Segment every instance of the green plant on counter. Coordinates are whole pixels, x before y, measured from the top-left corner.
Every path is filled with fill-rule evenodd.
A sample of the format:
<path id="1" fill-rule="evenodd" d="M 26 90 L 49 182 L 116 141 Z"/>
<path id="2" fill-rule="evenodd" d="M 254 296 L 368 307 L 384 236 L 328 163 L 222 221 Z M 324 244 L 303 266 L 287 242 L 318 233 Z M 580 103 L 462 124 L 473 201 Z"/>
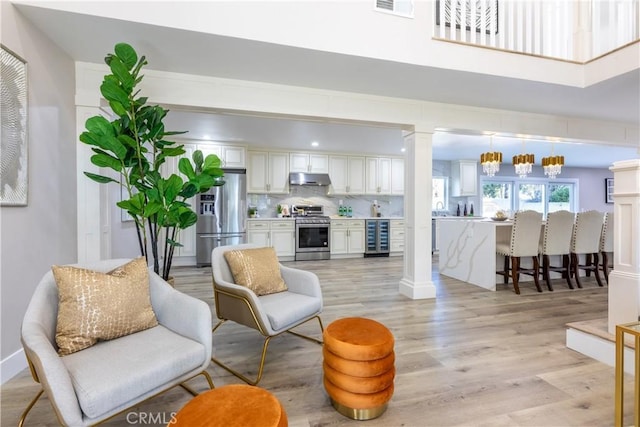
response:
<path id="1" fill-rule="evenodd" d="M 219 158 L 213 154 L 204 158 L 200 150 L 193 152 L 192 161 L 187 158 L 179 158 L 178 168 L 182 176 L 175 174 L 164 176 L 162 166 L 168 158 L 185 154 L 183 146 L 164 138 L 186 132 L 166 132 L 163 122 L 168 110 L 156 105 L 147 105 L 147 98 L 139 95 L 138 85 L 144 77 L 139 73 L 148 62 L 144 56 L 139 58 L 134 48 L 125 43 L 115 44 L 114 53 L 107 54 L 104 61 L 110 67 L 111 74 L 106 75 L 100 87 L 101 94 L 107 100 L 115 118 L 111 121 L 100 115 L 89 118 L 85 123 L 86 131 L 80 135 L 80 141 L 92 147 L 91 162 L 98 167 L 112 169 L 119 178 L 84 172 L 86 176 L 99 183 L 114 182 L 122 187 L 125 198 L 116 204 L 131 216 L 135 222 L 141 254 L 149 259 L 149 243 L 154 263 L 154 271 L 168 280 L 175 247 L 183 246 L 178 241 L 180 231 L 196 224 L 197 216 L 188 203 L 188 199 L 213 187 L 224 185 L 224 175 Z M 162 257 L 162 270 L 159 264 Z"/>
<path id="2" fill-rule="evenodd" d="M 278 214 L 282 214 L 283 209 L 282 205 L 278 204 L 276 207 L 277 211 Z"/>

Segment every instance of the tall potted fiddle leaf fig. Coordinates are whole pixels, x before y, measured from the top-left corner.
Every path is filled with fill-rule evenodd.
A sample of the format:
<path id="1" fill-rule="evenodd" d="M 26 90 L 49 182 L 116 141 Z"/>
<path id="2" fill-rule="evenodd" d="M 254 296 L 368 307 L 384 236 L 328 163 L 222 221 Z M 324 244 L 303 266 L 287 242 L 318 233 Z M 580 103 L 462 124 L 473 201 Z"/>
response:
<path id="1" fill-rule="evenodd" d="M 111 121 L 102 116 L 95 116 L 88 119 L 85 125 L 86 130 L 80 136 L 80 141 L 92 147 L 91 162 L 98 167 L 115 171 L 107 175 L 84 172 L 87 177 L 99 183 L 115 183 L 123 188 L 124 198 L 116 204 L 134 219 L 141 254 L 149 259 L 151 254 L 155 272 L 168 280 L 175 248 L 182 245 L 178 242 L 180 231 L 194 225 L 198 217 L 186 200 L 215 186 L 224 185 L 224 177 L 220 159 L 214 154 L 204 158 L 201 151 L 196 150 L 191 159 L 184 157 L 178 160 L 179 174 L 165 174 L 162 166 L 167 159 L 185 154 L 184 146 L 165 138 L 170 136 L 185 133 L 166 131 L 163 121 L 168 111 L 160 106 L 147 104 L 147 98 L 140 95 L 139 85 L 143 78 L 141 72 L 147 61 L 144 56 L 139 57 L 134 48 L 125 43 L 115 44 L 114 53 L 108 53 L 104 60 L 112 72 L 105 76 L 100 88 L 101 94 L 108 102 L 114 117 Z"/>

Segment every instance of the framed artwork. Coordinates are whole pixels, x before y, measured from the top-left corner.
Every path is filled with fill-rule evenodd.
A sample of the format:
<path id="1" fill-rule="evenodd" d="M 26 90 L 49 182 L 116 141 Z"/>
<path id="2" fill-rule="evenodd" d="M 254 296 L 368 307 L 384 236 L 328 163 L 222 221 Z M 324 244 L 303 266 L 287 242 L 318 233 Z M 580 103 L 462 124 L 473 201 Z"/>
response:
<path id="1" fill-rule="evenodd" d="M 4 46 L 0 44 L 0 86 L 1 90 L 0 105 L 1 139 L 0 155 L 0 206 L 27 206 L 28 187 L 28 157 L 27 134 L 28 127 L 27 120 L 28 113 L 27 80 L 27 64 L 24 60 Z"/>
<path id="2" fill-rule="evenodd" d="M 605 202 L 608 204 L 612 204 L 614 203 L 613 199 L 614 185 L 614 179 L 612 178 L 605 178 Z"/>
<path id="3" fill-rule="evenodd" d="M 455 0 L 436 0 L 436 25 L 440 25 L 443 20 L 445 26 L 451 27 L 452 22 L 456 22 L 455 28 L 461 29 L 459 22 L 462 22 L 462 17 L 466 15 L 465 22 L 474 24 L 473 30 L 477 32 L 481 32 L 482 14 L 482 4 L 486 3 L 485 23 L 485 34 L 491 34 L 491 28 L 492 17 L 494 17 L 496 25 L 495 33 L 498 34 L 498 0 L 485 0 L 487 1 L 478 0 L 475 4 L 475 10 L 470 10 L 470 7 L 465 7 L 464 12 L 462 9 L 463 5 L 467 5 L 467 2 L 460 2 Z M 444 20 L 440 15 L 440 1 L 444 1 Z M 473 29 L 468 25 L 464 28 L 469 32 Z M 454 7 L 452 10 L 452 3 Z"/>

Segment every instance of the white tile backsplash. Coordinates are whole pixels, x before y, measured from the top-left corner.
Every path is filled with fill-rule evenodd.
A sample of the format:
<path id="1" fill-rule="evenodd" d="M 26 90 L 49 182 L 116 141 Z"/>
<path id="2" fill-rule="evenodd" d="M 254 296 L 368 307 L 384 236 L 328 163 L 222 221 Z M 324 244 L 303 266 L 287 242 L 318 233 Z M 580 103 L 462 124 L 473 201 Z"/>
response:
<path id="1" fill-rule="evenodd" d="M 372 213 L 372 205 L 375 200 L 380 207 L 381 215 L 385 217 L 402 217 L 404 209 L 404 196 L 378 196 L 360 195 L 356 196 L 344 195 L 327 195 L 328 187 L 292 186 L 289 194 L 284 195 L 274 194 L 249 194 L 248 203 L 253 206 L 257 206 L 259 217 L 269 218 L 277 216 L 276 207 L 279 204 L 293 205 L 300 204 L 323 205 L 325 215 L 337 215 L 340 201 L 346 206 L 352 207 L 354 217 L 370 217 Z"/>

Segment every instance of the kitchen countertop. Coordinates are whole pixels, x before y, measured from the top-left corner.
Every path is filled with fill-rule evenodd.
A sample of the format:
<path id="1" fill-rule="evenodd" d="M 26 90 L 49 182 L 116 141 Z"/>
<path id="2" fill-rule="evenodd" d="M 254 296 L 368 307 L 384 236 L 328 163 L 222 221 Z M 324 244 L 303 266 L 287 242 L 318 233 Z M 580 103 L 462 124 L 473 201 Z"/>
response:
<path id="1" fill-rule="evenodd" d="M 433 216 L 432 219 L 435 220 L 485 220 L 489 219 L 489 218 L 478 216 L 472 216 L 474 217 L 468 216 Z"/>
<path id="2" fill-rule="evenodd" d="M 367 220 L 372 219 L 403 220 L 405 217 L 366 217 L 362 216 L 352 217 L 347 217 L 335 215 L 332 215 L 328 217 L 332 220 Z M 297 217 L 284 217 L 280 218 L 276 217 L 260 217 L 256 218 L 247 218 L 248 221 L 254 221 L 265 220 L 269 221 L 280 220 L 295 220 Z M 302 218 L 312 218 L 312 216 L 307 217 Z"/>

